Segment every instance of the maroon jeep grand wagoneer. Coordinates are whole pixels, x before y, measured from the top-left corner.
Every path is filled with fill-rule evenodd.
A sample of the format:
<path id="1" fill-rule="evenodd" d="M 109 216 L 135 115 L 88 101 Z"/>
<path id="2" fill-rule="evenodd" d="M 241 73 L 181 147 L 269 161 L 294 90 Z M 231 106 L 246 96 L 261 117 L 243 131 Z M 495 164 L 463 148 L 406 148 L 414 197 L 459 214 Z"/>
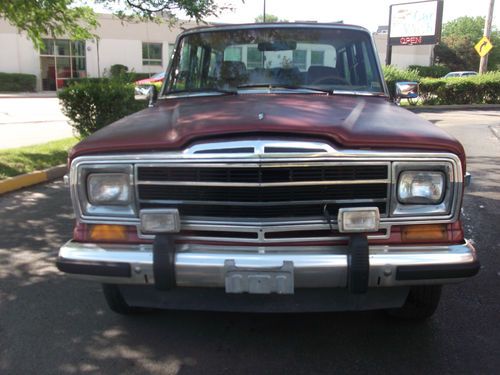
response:
<path id="1" fill-rule="evenodd" d="M 79 143 L 70 154 L 69 184 L 76 217 L 73 239 L 60 249 L 57 265 L 62 272 L 102 283 L 105 297 L 111 309 L 119 313 L 131 313 L 149 308 L 257 311 L 327 311 L 383 309 L 396 316 L 418 319 L 430 317 L 438 305 L 442 285 L 463 280 L 476 274 L 480 268 L 474 248 L 464 237 L 460 217 L 465 178 L 465 157 L 462 145 L 438 127 L 391 103 L 370 34 L 363 28 L 348 25 L 287 23 L 209 27 L 190 30 L 180 35 L 158 100 L 151 100 L 151 107 L 113 123 Z"/>

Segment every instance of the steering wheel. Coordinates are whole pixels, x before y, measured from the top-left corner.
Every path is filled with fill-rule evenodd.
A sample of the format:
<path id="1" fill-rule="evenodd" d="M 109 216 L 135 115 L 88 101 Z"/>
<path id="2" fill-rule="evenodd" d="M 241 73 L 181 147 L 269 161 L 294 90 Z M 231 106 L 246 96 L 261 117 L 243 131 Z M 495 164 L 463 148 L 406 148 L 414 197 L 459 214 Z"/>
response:
<path id="1" fill-rule="evenodd" d="M 332 76 L 327 76 L 321 77 L 310 83 L 314 85 L 317 84 L 341 84 L 350 85 L 350 83 L 345 79 L 339 76 L 335 76 L 331 75 Z"/>

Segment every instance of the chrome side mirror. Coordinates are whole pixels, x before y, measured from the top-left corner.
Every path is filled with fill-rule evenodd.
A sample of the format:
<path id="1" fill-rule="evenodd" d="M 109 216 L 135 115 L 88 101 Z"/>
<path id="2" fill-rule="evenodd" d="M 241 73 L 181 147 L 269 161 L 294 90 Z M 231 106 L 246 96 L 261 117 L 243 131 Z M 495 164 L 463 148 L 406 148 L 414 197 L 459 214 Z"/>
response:
<path id="1" fill-rule="evenodd" d="M 395 98 L 398 103 L 401 99 L 417 99 L 419 95 L 419 86 L 418 82 L 397 82 L 396 85 L 396 89 Z"/>
<path id="2" fill-rule="evenodd" d="M 158 99 L 158 90 L 156 86 L 155 85 L 151 85 L 148 91 L 147 98 L 149 102 L 148 107 L 152 107 L 154 106 Z"/>

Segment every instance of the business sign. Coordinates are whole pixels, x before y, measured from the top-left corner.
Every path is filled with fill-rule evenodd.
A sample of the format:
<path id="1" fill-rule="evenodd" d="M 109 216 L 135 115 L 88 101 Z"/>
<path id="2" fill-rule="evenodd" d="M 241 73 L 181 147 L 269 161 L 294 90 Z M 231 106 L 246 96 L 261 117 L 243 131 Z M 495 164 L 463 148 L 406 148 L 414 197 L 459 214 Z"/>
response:
<path id="1" fill-rule="evenodd" d="M 400 4 L 394 4 L 390 6 L 389 41 L 389 45 L 414 45 L 435 44 L 439 42 L 441 34 L 443 7 L 443 0 L 431 0 Z"/>
<path id="2" fill-rule="evenodd" d="M 482 37 L 479 41 L 474 47 L 479 56 L 483 57 L 487 55 L 491 50 L 493 46 L 490 40 L 485 36 Z"/>

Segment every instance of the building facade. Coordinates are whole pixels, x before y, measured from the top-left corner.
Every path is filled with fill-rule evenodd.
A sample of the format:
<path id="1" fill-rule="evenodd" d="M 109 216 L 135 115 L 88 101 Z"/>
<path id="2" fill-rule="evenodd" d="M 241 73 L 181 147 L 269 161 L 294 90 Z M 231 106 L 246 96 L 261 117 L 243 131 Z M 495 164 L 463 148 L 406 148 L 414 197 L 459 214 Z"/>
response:
<path id="1" fill-rule="evenodd" d="M 101 77 L 106 75 L 112 65 L 119 64 L 127 66 L 130 71 L 152 74 L 163 71 L 167 68 L 177 35 L 184 29 L 198 26 L 193 22 L 185 22 L 180 25 L 171 28 L 166 24 L 159 24 L 151 22 L 123 22 L 113 15 L 99 14 L 99 20 L 100 26 L 94 31 L 98 38 L 93 40 L 79 41 L 72 41 L 63 38 L 55 40 L 45 39 L 45 48 L 41 50 L 37 49 L 24 33 L 18 33 L 17 29 L 4 20 L 0 18 L 0 72 L 34 74 L 37 78 L 37 90 L 55 90 L 65 86 L 68 80 L 76 78 L 93 77 Z"/>
<path id="2" fill-rule="evenodd" d="M 4 20 L 0 18 L 0 72 L 34 74 L 37 78 L 37 89 L 51 91 L 64 87 L 70 79 L 106 76 L 112 65 L 119 64 L 127 66 L 130 71 L 153 74 L 166 70 L 173 51 L 175 40 L 182 30 L 198 26 L 193 22 L 184 22 L 171 28 L 166 24 L 159 24 L 151 22 L 123 22 L 113 15 L 99 14 L 99 27 L 94 31 L 98 38 L 93 40 L 79 41 L 72 41 L 63 38 L 55 40 L 45 38 L 45 48 L 38 51 L 24 33 L 18 33 L 17 29 Z M 419 46 L 393 46 L 392 64 L 405 69 L 411 64 L 429 66 L 432 62 L 434 46 L 423 45 Z M 293 61 L 294 65 L 307 69 L 311 65 L 323 65 L 325 60 L 333 61 L 327 45 L 322 51 L 309 50 L 308 46 L 300 46 L 289 56 L 282 56 L 278 53 L 275 59 L 268 61 L 270 68 L 286 59 Z M 385 63 L 387 44 L 387 29 L 382 27 L 373 36 L 381 63 Z M 243 46 L 235 46 L 230 53 L 234 55 L 233 60 L 243 61 L 250 65 L 255 52 Z"/>

